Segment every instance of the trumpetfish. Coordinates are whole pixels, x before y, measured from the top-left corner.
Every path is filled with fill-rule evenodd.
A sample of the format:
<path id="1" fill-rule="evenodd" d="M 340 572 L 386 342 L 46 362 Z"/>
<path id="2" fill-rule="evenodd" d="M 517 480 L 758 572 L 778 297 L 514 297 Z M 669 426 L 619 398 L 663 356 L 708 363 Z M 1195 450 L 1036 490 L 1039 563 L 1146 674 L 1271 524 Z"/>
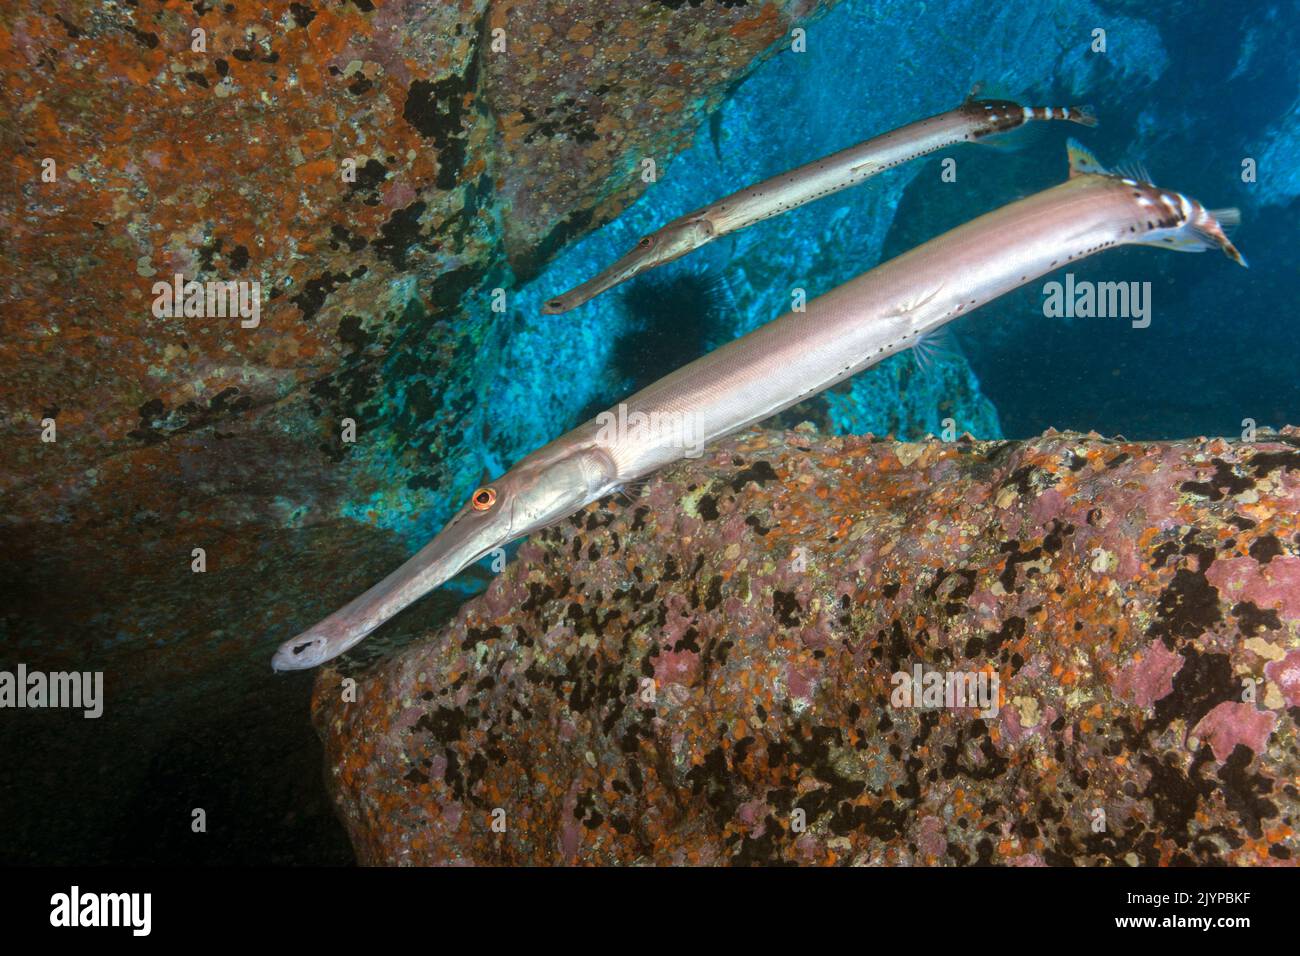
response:
<path id="1" fill-rule="evenodd" d="M 1242 266 L 1246 263 L 1223 230 L 1240 219 L 1236 210 L 1207 211 L 1196 199 L 1102 168 L 1086 150 L 1071 141 L 1068 181 L 983 215 L 870 270 L 810 302 L 688 364 L 533 453 L 495 481 L 476 490 L 443 530 L 397 570 L 336 612 L 281 646 L 272 660 L 275 670 L 313 667 L 348 650 L 405 607 L 500 546 L 551 524 L 688 454 L 673 429 L 647 427 L 609 428 L 610 423 L 690 421 L 694 445 L 709 443 L 765 419 L 917 343 L 933 330 L 1051 271 L 1113 247 L 1134 243 L 1191 252 L 1217 247 Z"/>
<path id="2" fill-rule="evenodd" d="M 590 280 L 543 303 L 543 313 L 560 314 L 581 305 L 610 288 L 658 266 L 677 259 L 718 238 L 862 182 L 886 170 L 961 142 L 975 142 L 1010 132 L 1034 120 L 1066 120 L 1092 127 L 1097 123 L 1088 107 L 1024 107 L 1012 101 L 975 99 L 973 95 L 958 108 L 914 122 L 770 178 L 682 216 L 641 239 L 631 251 Z"/>

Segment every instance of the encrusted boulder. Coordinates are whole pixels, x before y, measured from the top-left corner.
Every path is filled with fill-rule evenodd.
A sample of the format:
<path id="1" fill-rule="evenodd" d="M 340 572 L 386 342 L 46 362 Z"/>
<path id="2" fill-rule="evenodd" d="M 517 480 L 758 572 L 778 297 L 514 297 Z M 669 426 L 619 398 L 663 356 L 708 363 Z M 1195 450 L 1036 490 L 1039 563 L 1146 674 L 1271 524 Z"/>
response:
<path id="1" fill-rule="evenodd" d="M 1239 443 L 1218 439 L 1148 444 L 1054 431 L 1025 442 L 914 442 L 829 437 L 807 429 L 748 432 L 657 476 L 634 500 L 606 499 L 528 540 L 501 574 L 448 625 L 401 649 L 362 646 L 319 673 L 313 697 L 314 719 L 326 749 L 327 783 L 361 861 L 370 864 L 1181 864 L 1292 864 L 1297 859 L 1300 761 L 1300 430 Z M 985 698 L 946 700 L 925 695 L 934 674 L 991 689 Z"/>

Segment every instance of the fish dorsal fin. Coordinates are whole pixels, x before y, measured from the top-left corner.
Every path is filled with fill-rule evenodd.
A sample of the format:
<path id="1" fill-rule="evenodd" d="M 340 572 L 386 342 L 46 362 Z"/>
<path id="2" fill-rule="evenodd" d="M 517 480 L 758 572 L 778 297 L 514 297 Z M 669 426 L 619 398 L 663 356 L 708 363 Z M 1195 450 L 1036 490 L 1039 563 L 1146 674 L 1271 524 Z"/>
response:
<path id="1" fill-rule="evenodd" d="M 1116 173 L 1126 178 L 1134 180 L 1138 182 L 1150 185 L 1152 181 L 1150 174 L 1142 163 L 1138 161 L 1130 161 L 1116 168 Z"/>
<path id="2" fill-rule="evenodd" d="M 1067 147 L 1070 170 L 1070 179 L 1082 175 L 1109 175 L 1109 171 L 1099 162 L 1093 153 L 1071 137 L 1067 142 Z"/>

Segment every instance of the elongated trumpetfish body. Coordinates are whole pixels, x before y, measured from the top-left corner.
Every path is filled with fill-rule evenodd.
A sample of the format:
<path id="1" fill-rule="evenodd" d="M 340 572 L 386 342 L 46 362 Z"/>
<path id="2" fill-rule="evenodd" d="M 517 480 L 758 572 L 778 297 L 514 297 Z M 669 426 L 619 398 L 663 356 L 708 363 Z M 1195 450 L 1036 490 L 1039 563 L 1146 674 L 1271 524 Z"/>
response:
<path id="1" fill-rule="evenodd" d="M 1033 120 L 1066 120 L 1090 126 L 1097 121 L 1085 107 L 1023 107 L 1011 101 L 970 99 L 954 110 L 920 120 L 763 181 L 685 215 L 640 240 L 633 250 L 589 281 L 544 303 L 543 312 L 554 314 L 569 311 L 614 286 L 659 265 L 672 261 L 715 239 L 859 183 L 886 170 L 916 158 L 962 142 L 974 142 L 1011 131 Z"/>
<path id="2" fill-rule="evenodd" d="M 712 441 L 764 419 L 912 345 L 929 332 L 1050 271 L 1117 245 L 1144 244 L 1187 251 L 1216 247 L 1245 265 L 1220 225 L 1235 218 L 1235 210 L 1213 215 L 1191 198 L 1103 170 L 1087 152 L 1071 144 L 1071 180 L 980 217 L 875 268 L 807 304 L 806 311 L 787 314 L 685 366 L 522 460 L 493 484 L 479 489 L 437 537 L 383 581 L 278 650 L 272 665 L 281 670 L 308 668 L 344 652 L 397 612 L 497 547 L 549 524 Z"/>

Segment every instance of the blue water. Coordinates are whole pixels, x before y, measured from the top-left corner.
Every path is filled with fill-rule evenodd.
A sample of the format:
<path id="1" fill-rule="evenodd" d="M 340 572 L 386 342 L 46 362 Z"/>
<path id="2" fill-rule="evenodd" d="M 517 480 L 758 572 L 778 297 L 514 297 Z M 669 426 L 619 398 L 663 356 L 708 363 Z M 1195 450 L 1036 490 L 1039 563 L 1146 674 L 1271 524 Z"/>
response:
<path id="1" fill-rule="evenodd" d="M 847 0 L 807 30 L 807 52 L 781 52 L 740 85 L 684 153 L 659 165 L 659 179 L 620 217 L 563 250 L 538 279 L 515 294 L 516 330 L 491 393 L 491 407 L 501 409 L 491 455 L 509 462 L 647 382 L 788 310 L 793 286 L 815 296 L 964 221 L 1066 178 L 1066 136 L 1080 138 L 1105 162 L 1141 160 L 1157 184 L 1193 195 L 1209 207 L 1239 206 L 1244 220 L 1234 239 L 1252 266 L 1244 271 L 1216 252 L 1193 255 L 1133 246 L 1103 253 L 1073 268 L 1077 280 L 1151 282 L 1152 322 L 1142 329 L 1121 318 L 1048 319 L 1042 313 L 1045 277 L 955 323 L 947 351 L 925 370 L 909 355 L 897 356 L 827 397 L 827 420 L 836 430 L 910 436 L 940 431 L 944 416 L 980 437 L 1024 437 L 1052 426 L 1145 439 L 1240 433 L 1247 418 L 1263 427 L 1300 422 L 1300 334 L 1295 315 L 1300 75 L 1295 54 L 1300 26 L 1298 3 L 976 2 L 917 3 Z M 976 83 L 988 94 L 1040 105 L 1093 104 L 1102 124 L 1094 129 L 1054 122 L 1010 149 L 958 146 L 724 239 L 559 317 L 541 315 L 541 301 L 584 280 L 664 222 L 747 184 L 957 104 Z M 940 162 L 957 159 L 957 183 L 941 182 Z M 1095 27 L 1106 29 L 1106 52 L 1089 49 Z M 1256 160 L 1257 182 L 1242 182 L 1245 158 Z"/>

